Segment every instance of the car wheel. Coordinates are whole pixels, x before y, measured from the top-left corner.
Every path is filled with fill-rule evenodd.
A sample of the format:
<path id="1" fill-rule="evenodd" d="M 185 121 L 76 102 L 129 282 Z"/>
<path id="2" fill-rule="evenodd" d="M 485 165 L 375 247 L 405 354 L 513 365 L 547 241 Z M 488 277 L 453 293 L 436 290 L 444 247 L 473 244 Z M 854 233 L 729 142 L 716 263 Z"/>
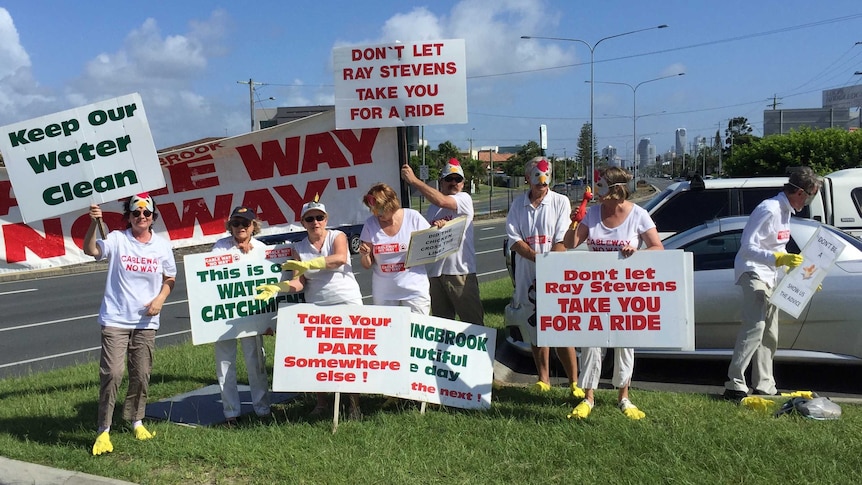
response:
<path id="1" fill-rule="evenodd" d="M 355 255 L 359 253 L 359 248 L 361 244 L 360 235 L 354 234 L 349 236 L 349 247 L 350 253 Z"/>

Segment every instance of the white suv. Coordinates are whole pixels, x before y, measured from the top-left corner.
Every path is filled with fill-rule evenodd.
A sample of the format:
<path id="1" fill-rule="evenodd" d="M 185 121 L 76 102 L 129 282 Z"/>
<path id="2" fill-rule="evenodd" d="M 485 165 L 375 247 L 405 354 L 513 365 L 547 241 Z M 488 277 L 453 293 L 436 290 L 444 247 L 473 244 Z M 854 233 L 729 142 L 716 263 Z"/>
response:
<path id="1" fill-rule="evenodd" d="M 759 203 L 778 194 L 787 182 L 787 177 L 755 177 L 751 178 L 703 179 L 696 177 L 689 181 L 675 182 L 643 205 L 655 223 L 661 239 L 711 220 L 723 217 L 750 214 Z M 812 211 L 811 207 L 807 206 L 797 213 L 796 217 L 809 218 Z M 818 197 L 811 204 L 823 204 Z"/>

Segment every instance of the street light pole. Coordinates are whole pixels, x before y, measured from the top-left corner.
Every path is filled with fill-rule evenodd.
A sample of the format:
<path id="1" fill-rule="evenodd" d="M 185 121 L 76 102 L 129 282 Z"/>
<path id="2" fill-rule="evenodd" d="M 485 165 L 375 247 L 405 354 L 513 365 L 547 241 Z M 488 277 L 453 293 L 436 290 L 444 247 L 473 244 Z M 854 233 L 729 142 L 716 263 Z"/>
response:
<path id="1" fill-rule="evenodd" d="M 592 45 L 586 41 L 580 39 L 552 37 L 530 36 L 521 36 L 522 39 L 532 39 L 553 40 L 573 42 L 578 42 L 584 44 L 590 51 L 590 145 L 591 149 L 590 158 L 590 169 L 591 189 L 595 193 L 595 146 L 594 123 L 594 52 L 596 47 L 602 42 L 606 40 L 649 30 L 667 28 L 669 25 L 663 24 L 657 26 L 639 29 L 609 36 L 599 39 Z"/>
<path id="2" fill-rule="evenodd" d="M 635 186 L 635 191 L 637 188 L 637 182 L 638 160 L 637 150 L 636 127 L 637 114 L 636 101 L 636 94 L 639 87 L 645 84 L 669 78 L 686 75 L 682 72 L 674 74 L 659 77 L 643 81 L 634 85 L 622 82 L 600 81 L 585 81 L 591 84 L 595 83 L 620 85 L 629 87 L 633 93 L 633 112 L 632 116 L 633 124 L 633 136 L 632 140 L 633 146 L 633 175 Z"/>

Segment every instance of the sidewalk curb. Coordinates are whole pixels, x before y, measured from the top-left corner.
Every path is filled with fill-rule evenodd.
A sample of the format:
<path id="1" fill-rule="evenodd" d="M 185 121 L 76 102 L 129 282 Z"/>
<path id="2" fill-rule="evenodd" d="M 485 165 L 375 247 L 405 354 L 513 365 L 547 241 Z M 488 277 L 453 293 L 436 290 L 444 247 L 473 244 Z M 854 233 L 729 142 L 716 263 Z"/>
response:
<path id="1" fill-rule="evenodd" d="M 25 485 L 42 484 L 87 485 L 135 485 L 134 483 L 80 472 L 63 470 L 35 464 L 0 457 L 0 485 Z"/>

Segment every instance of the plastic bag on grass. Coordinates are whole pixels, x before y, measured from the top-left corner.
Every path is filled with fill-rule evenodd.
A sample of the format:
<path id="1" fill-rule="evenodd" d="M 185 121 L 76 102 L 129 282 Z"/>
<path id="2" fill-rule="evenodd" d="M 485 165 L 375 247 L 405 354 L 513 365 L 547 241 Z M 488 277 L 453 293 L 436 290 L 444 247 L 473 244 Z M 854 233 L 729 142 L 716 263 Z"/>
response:
<path id="1" fill-rule="evenodd" d="M 841 418 L 841 407 L 826 397 L 817 397 L 809 399 L 805 397 L 795 397 L 787 401 L 774 415 L 777 417 L 786 414 L 797 413 L 804 417 L 817 420 L 829 420 Z"/>

